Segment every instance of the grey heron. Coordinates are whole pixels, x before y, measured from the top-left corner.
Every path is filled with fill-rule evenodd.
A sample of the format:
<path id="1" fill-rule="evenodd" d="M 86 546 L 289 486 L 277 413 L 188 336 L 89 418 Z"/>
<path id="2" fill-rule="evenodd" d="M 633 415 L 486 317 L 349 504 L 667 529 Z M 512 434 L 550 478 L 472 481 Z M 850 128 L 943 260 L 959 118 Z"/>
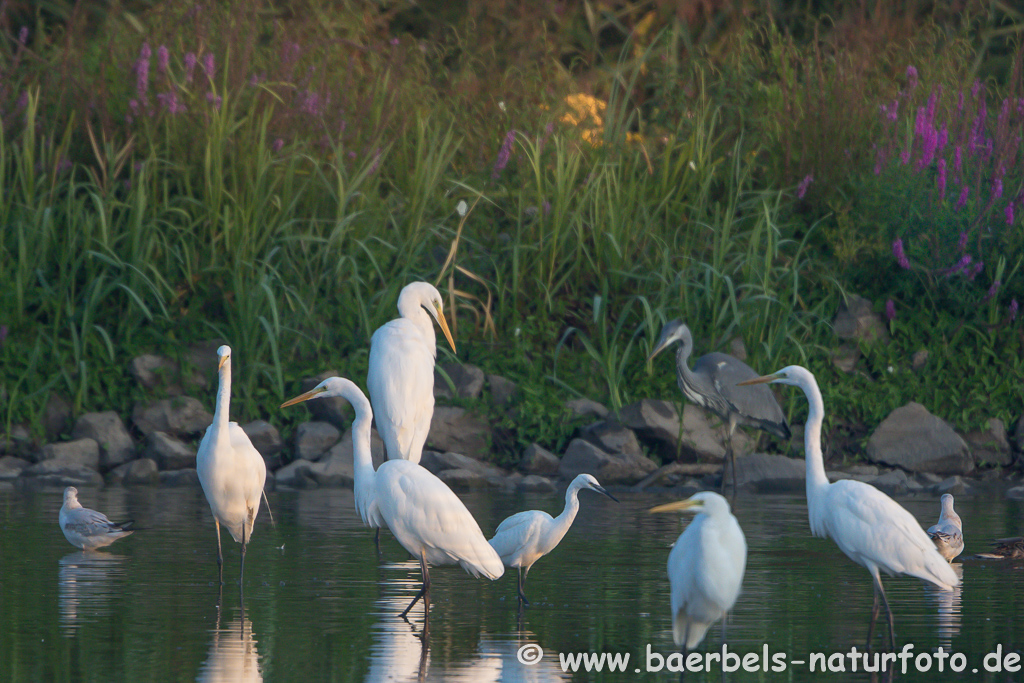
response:
<path id="1" fill-rule="evenodd" d="M 942 556 L 950 562 L 963 552 L 964 544 L 961 519 L 954 510 L 954 497 L 948 493 L 941 496 L 940 501 L 941 507 L 940 516 L 937 523 L 929 528 L 927 532 Z"/>
<path id="2" fill-rule="evenodd" d="M 783 411 L 772 391 L 766 386 L 736 386 L 741 382 L 758 377 L 757 373 L 745 363 L 730 355 L 714 352 L 701 356 L 691 370 L 687 362 L 693 350 L 693 340 L 689 328 L 679 319 L 667 323 L 649 356 L 648 361 L 676 341 L 680 342 L 676 357 L 678 386 L 687 399 L 700 407 L 717 415 L 728 427 L 727 456 L 731 462 L 734 494 L 736 490 L 736 467 L 732 439 L 738 425 L 755 427 L 786 440 L 790 438 L 791 432 Z M 722 489 L 725 490 L 725 473 L 723 468 Z"/>

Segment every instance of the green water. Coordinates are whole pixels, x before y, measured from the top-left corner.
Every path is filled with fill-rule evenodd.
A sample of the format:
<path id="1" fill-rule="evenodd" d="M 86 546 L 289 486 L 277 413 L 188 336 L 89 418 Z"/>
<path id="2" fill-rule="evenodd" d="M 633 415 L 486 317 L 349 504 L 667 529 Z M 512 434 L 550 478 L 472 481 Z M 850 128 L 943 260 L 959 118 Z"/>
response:
<path id="1" fill-rule="evenodd" d="M 496 582 L 474 578 L 453 566 L 434 569 L 428 644 L 422 645 L 423 610 L 417 605 L 407 622 L 397 617 L 418 589 L 419 565 L 386 533 L 379 561 L 371 537 L 354 512 L 351 490 L 325 490 L 270 493 L 276 528 L 262 509 L 247 557 L 243 608 L 238 583 L 239 549 L 225 533 L 225 584 L 221 596 L 216 581 L 216 545 L 211 514 L 199 489 L 82 489 L 80 500 L 115 519 L 134 518 L 142 530 L 99 553 L 80 553 L 66 542 L 56 524 L 62 491 L 0 492 L 0 680 L 13 681 L 477 681 L 666 680 L 677 674 L 645 672 L 647 649 L 665 656 L 673 652 L 665 566 L 670 545 L 682 529 L 677 515 L 646 515 L 647 507 L 670 500 L 666 494 L 617 493 L 621 505 L 584 491 L 580 515 L 559 548 L 535 565 L 526 586 L 533 605 L 518 615 L 514 571 Z M 808 659 L 809 652 L 844 653 L 865 642 L 872 597 L 869 576 L 827 540 L 810 538 L 803 496 L 740 495 L 735 511 L 748 540 L 749 556 L 743 591 L 724 634 L 731 652 L 787 654 L 787 661 Z M 985 673 L 983 657 L 1001 643 L 1004 655 L 1024 647 L 1024 564 L 987 562 L 964 560 L 962 592 L 941 594 L 912 578 L 884 579 L 896 620 L 898 647 L 912 642 L 915 655 L 942 647 L 965 655 L 968 669 L 957 677 L 913 670 L 896 680 L 1020 681 L 1024 673 Z M 1023 505 L 995 495 L 958 499 L 956 507 L 965 521 L 968 553 L 982 551 L 987 540 L 1024 532 Z M 561 510 L 562 495 L 462 495 L 486 534 L 506 516 L 522 509 Z M 844 673 L 811 673 L 808 665 L 790 664 L 785 672 L 721 672 L 688 674 L 687 681 L 872 681 L 886 678 L 848 670 Z M 630 653 L 626 673 L 563 673 L 557 653 Z M 938 502 L 931 495 L 900 500 L 927 527 L 937 518 Z M 516 659 L 520 646 L 538 644 L 545 653 L 539 664 L 527 667 Z M 722 630 L 715 626 L 700 650 L 721 650 Z"/>

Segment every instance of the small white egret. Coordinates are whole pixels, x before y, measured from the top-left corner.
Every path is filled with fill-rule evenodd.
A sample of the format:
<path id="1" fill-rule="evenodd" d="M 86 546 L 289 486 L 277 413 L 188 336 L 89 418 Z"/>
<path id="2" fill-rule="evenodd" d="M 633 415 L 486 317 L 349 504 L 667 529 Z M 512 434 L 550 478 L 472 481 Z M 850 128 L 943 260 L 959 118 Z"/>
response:
<path id="1" fill-rule="evenodd" d="M 231 390 L 231 348 L 225 345 L 218 348 L 219 383 L 213 422 L 207 429 L 197 451 L 197 473 L 214 517 L 218 546 L 218 567 L 220 579 L 223 583 L 223 560 L 219 525 L 224 524 L 235 541 L 241 544 L 241 559 L 240 582 L 244 576 L 244 566 L 247 544 L 251 537 L 266 479 L 266 466 L 263 458 L 244 431 L 236 422 L 229 422 Z"/>
<path id="2" fill-rule="evenodd" d="M 942 590 L 952 590 L 960 580 L 912 514 L 888 496 L 869 484 L 849 479 L 830 483 L 825 473 L 821 447 L 821 430 L 824 414 L 823 400 L 814 375 L 803 367 L 794 365 L 740 384 L 775 383 L 797 386 L 803 390 L 809 403 L 809 411 L 805 427 L 806 489 L 810 526 L 814 536 L 832 538 L 836 544 L 851 560 L 867 569 L 874 581 L 874 598 L 871 623 L 868 632 L 868 648 L 879 609 L 879 595 L 886 610 L 889 623 L 891 645 L 895 651 L 894 619 L 881 582 L 879 569 L 891 576 L 905 574 L 930 582 Z"/>
<path id="3" fill-rule="evenodd" d="M 543 511 L 535 510 L 519 512 L 502 521 L 489 543 L 496 551 L 506 567 L 518 569 L 518 597 L 524 604 L 529 604 L 524 592 L 525 578 L 533 564 L 556 547 L 570 528 L 579 510 L 578 492 L 582 489 L 591 489 L 619 502 L 606 491 L 591 474 L 580 474 L 572 481 L 565 494 L 565 506 L 561 514 L 555 518 Z"/>
<path id="4" fill-rule="evenodd" d="M 938 522 L 926 531 L 943 557 L 950 562 L 963 552 L 964 544 L 961 519 L 954 510 L 954 497 L 948 493 L 942 495 L 940 499 L 941 509 Z"/>
<path id="5" fill-rule="evenodd" d="M 747 544 L 743 533 L 725 498 L 715 492 L 700 492 L 685 500 L 658 506 L 648 511 L 653 513 L 683 511 L 693 511 L 699 513 L 680 535 L 669 554 L 668 571 L 671 588 L 671 609 L 675 644 L 687 652 L 701 643 L 708 629 L 734 606 L 739 595 L 744 575 L 747 556 Z"/>
<path id="6" fill-rule="evenodd" d="M 400 317 L 386 323 L 375 331 L 371 339 L 367 385 L 378 432 L 385 444 L 388 459 L 403 459 L 418 463 L 429 432 L 434 406 L 434 367 L 436 356 L 436 338 L 431 316 L 437 322 L 453 350 L 455 346 L 444 315 L 441 295 L 435 287 L 425 282 L 413 282 L 403 287 L 397 302 Z"/>
<path id="7" fill-rule="evenodd" d="M 77 488 L 69 486 L 64 491 L 62 508 L 59 513 L 59 525 L 66 539 L 74 546 L 84 550 L 93 550 L 110 545 L 117 540 L 133 533 L 129 528 L 133 522 L 113 523 L 102 513 L 83 507 L 77 499 Z"/>
<path id="8" fill-rule="evenodd" d="M 487 542 L 474 518 L 454 492 L 438 478 L 415 462 L 400 459 L 384 461 L 375 472 L 371 458 L 370 427 L 373 416 L 371 405 L 360 389 L 348 379 L 333 377 L 325 380 L 309 391 L 283 403 L 282 408 L 315 398 L 342 397 L 352 405 L 355 413 L 353 424 L 354 489 L 357 508 L 365 521 L 377 513 L 402 546 L 420 562 L 423 579 L 422 588 L 401 616 L 405 616 L 422 596 L 428 617 L 430 580 L 428 565 L 459 564 L 475 577 L 482 575 L 493 580 L 498 578 L 505 572 L 500 557 Z"/>

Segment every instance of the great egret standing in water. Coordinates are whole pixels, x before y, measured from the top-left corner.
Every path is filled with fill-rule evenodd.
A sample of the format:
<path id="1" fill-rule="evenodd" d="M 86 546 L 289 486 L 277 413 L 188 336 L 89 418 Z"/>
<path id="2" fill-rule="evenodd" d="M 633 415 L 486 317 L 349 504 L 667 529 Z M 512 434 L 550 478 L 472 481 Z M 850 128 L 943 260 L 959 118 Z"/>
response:
<path id="1" fill-rule="evenodd" d="M 498 527 L 493 538 L 488 542 L 498 554 L 506 567 L 518 568 L 518 596 L 524 603 L 529 604 L 524 592 L 525 578 L 533 564 L 556 547 L 570 528 L 579 510 L 578 492 L 582 489 L 591 489 L 619 502 L 604 489 L 591 474 L 580 474 L 572 481 L 565 494 L 565 506 L 563 511 L 556 519 L 544 511 L 534 510 L 520 512 L 505 519 Z"/>
<path id="2" fill-rule="evenodd" d="M 759 377 L 758 373 L 737 358 L 726 354 L 715 352 L 700 356 L 692 371 L 687 362 L 693 350 L 692 336 L 688 327 L 677 319 L 667 323 L 649 356 L 648 361 L 676 341 L 681 342 L 676 357 L 678 386 L 687 399 L 718 416 L 728 427 L 726 456 L 731 462 L 734 494 L 736 490 L 736 467 L 733 446 L 733 436 L 738 425 L 755 427 L 786 440 L 790 438 L 791 432 L 782 409 L 771 390 L 764 386 L 742 387 L 743 381 Z M 725 473 L 723 468 L 721 488 L 725 490 Z"/>
<path id="3" fill-rule="evenodd" d="M 59 526 L 69 543 L 83 550 L 93 550 L 110 545 L 117 540 L 133 533 L 129 528 L 133 523 L 129 521 L 117 524 L 112 522 L 102 513 L 83 507 L 77 499 L 77 488 L 69 486 L 64 490 L 63 504 L 59 514 Z"/>
<path id="4" fill-rule="evenodd" d="M 669 555 L 668 570 L 671 588 L 671 607 L 674 643 L 686 651 L 691 650 L 701 643 L 711 625 L 723 617 L 735 604 L 740 591 L 745 571 L 747 548 L 745 537 L 725 498 L 715 492 L 700 492 L 685 500 L 658 506 L 648 511 L 654 513 L 680 511 L 691 511 L 699 513 L 679 536 Z"/>
<path id="5" fill-rule="evenodd" d="M 378 514 L 402 546 L 420 561 L 423 583 L 420 590 L 401 616 L 405 616 L 422 596 L 426 607 L 425 615 L 429 616 L 430 563 L 436 565 L 457 563 L 475 577 L 482 575 L 493 580 L 498 578 L 505 572 L 500 557 L 487 542 L 474 518 L 462 502 L 444 482 L 418 464 L 408 460 L 387 460 L 374 472 L 370 447 L 370 425 L 373 415 L 370 403 L 360 389 L 348 379 L 333 377 L 325 380 L 309 391 L 283 403 L 282 408 L 315 398 L 342 397 L 352 405 L 355 413 L 352 429 L 354 457 L 354 486 L 357 506 L 364 505 L 368 514 Z"/>
<path id="6" fill-rule="evenodd" d="M 418 463 L 429 431 L 434 405 L 434 367 L 436 356 L 436 337 L 431 317 L 437 322 L 453 350 L 455 346 L 444 315 L 441 295 L 435 287 L 425 282 L 413 282 L 403 287 L 397 302 L 400 317 L 388 322 L 376 330 L 371 339 L 367 385 L 378 432 L 384 442 L 389 460 L 402 459 Z"/>
<path id="7" fill-rule="evenodd" d="M 814 536 L 831 538 L 849 558 L 867 569 L 873 579 L 874 597 L 871 622 L 868 633 L 868 648 L 879 610 L 879 595 L 886 610 L 889 623 L 891 645 L 895 651 L 894 619 L 881 582 L 879 569 L 890 575 L 906 574 L 928 581 L 942 590 L 951 590 L 959 584 L 959 578 L 937 549 L 914 516 L 888 496 L 869 484 L 849 479 L 830 483 L 825 473 L 820 438 L 824 414 L 823 399 L 813 374 L 803 367 L 792 365 L 771 374 L 747 381 L 743 384 L 776 383 L 797 386 L 803 390 L 809 403 L 809 411 L 805 428 L 806 488 L 810 526 Z"/>
<path id="8" fill-rule="evenodd" d="M 954 510 L 954 497 L 947 493 L 940 497 L 941 510 L 938 522 L 926 531 L 943 557 L 950 562 L 963 552 L 964 544 L 961 519 Z"/>
<path id="9" fill-rule="evenodd" d="M 235 422 L 229 422 L 231 387 L 231 348 L 225 344 L 217 349 L 219 380 L 213 423 L 207 429 L 197 451 L 197 473 L 214 518 L 218 545 L 218 562 L 219 578 L 223 583 L 223 560 L 219 525 L 224 524 L 235 541 L 241 544 L 241 558 L 240 583 L 244 577 L 244 566 L 247 544 L 251 536 L 266 478 L 266 465 L 261 455 L 242 428 Z"/>

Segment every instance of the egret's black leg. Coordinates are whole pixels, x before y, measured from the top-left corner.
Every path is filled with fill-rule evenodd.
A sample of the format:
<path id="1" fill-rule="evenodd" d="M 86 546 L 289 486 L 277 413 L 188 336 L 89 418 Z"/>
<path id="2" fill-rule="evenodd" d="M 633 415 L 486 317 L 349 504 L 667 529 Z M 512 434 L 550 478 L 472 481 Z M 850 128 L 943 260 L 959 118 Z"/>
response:
<path id="1" fill-rule="evenodd" d="M 896 652 L 896 646 L 894 628 L 894 617 L 890 607 L 883 587 L 880 580 L 880 577 L 876 576 L 876 581 L 878 585 L 878 591 L 881 596 L 882 602 L 887 612 L 890 634 L 891 651 Z"/>
<path id="2" fill-rule="evenodd" d="M 526 597 L 524 590 L 524 585 L 525 581 L 522 567 L 518 567 L 518 595 L 519 599 L 523 604 L 528 605 L 530 604 L 529 600 Z"/>
<path id="3" fill-rule="evenodd" d="M 215 526 L 218 549 L 218 556 L 217 556 L 219 580 L 220 584 L 223 584 L 223 561 L 219 520 L 215 516 Z"/>
<path id="4" fill-rule="evenodd" d="M 872 647 L 872 638 L 875 625 L 879 610 L 878 587 L 878 583 L 877 580 L 873 582 L 874 595 L 873 596 L 873 604 L 867 637 L 866 649 L 869 654 Z"/>
<path id="5" fill-rule="evenodd" d="M 405 617 L 420 598 L 423 598 L 426 612 L 429 615 L 429 597 L 430 579 L 428 567 L 426 563 L 425 557 L 421 555 L 420 562 L 423 581 L 421 588 L 407 608 L 401 613 L 400 617 Z"/>

